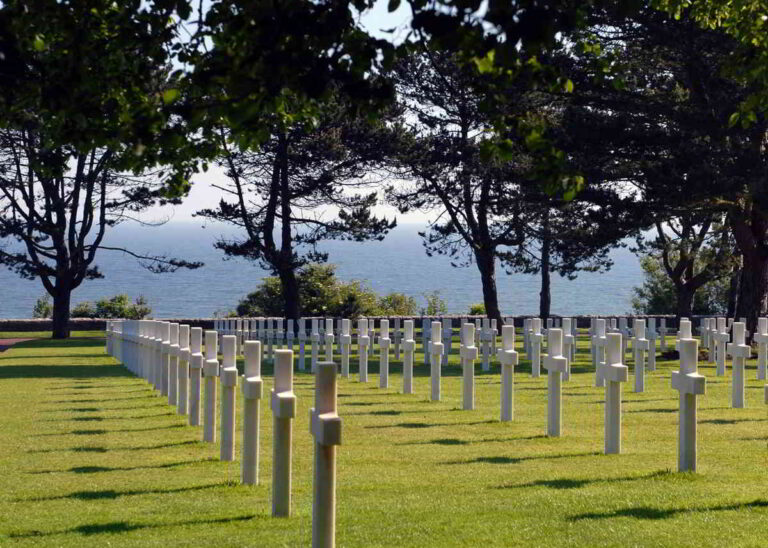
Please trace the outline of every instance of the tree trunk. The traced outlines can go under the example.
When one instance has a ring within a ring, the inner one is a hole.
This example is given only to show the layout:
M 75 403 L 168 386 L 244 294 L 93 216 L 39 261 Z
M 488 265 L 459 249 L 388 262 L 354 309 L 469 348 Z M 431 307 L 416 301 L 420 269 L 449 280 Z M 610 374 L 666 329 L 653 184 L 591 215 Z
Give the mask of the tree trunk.
M 66 339 L 70 337 L 70 325 L 69 327 L 70 313 L 71 295 L 72 291 L 70 287 L 64 287 L 58 284 L 62 282 L 60 279 L 57 284 L 57 290 L 55 295 L 53 295 L 52 332 L 52 339 Z
M 495 253 L 484 251 L 475 252 L 477 266 L 480 272 L 482 285 L 484 303 L 487 317 L 491 319 L 496 319 L 499 331 L 503 324 L 499 308 L 495 274 Z
M 284 300 L 284 315 L 286 319 L 292 319 L 297 322 L 300 317 L 301 312 L 300 305 L 300 299 L 298 279 L 294 270 L 290 267 L 284 269 L 279 272 L 279 276 Z
M 541 277 L 540 300 L 540 308 L 539 315 L 543 322 L 550 316 L 551 310 L 551 283 L 550 260 L 550 239 L 546 237 L 542 239 L 541 258 Z
M 726 313 L 726 317 L 731 318 L 735 316 L 736 312 L 738 297 L 740 289 L 740 282 L 742 274 L 742 269 L 734 269 L 730 277 L 730 280 L 728 292 L 728 299 Z
M 696 290 L 684 285 L 676 288 L 676 318 L 679 326 L 680 318 L 691 318 L 695 293 Z
M 768 290 L 768 254 L 757 252 L 744 254 L 741 281 L 735 316 L 736 319 L 743 317 L 747 319 L 747 331 L 751 334 L 755 332 L 762 302 Z

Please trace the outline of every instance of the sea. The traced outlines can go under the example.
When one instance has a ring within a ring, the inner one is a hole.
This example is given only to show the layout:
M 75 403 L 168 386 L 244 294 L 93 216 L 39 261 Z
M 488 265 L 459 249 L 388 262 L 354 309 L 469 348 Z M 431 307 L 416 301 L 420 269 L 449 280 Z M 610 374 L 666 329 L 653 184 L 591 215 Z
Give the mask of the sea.
M 105 278 L 85 282 L 73 293 L 73 304 L 124 293 L 132 297 L 143 295 L 153 310 L 153 317 L 201 318 L 224 314 L 236 307 L 238 300 L 257 287 L 268 274 L 251 261 L 228 258 L 213 246 L 218 239 L 235 237 L 239 234 L 234 227 L 191 221 L 170 221 L 163 226 L 118 225 L 107 235 L 106 245 L 129 248 L 141 254 L 162 254 L 206 263 L 198 270 L 180 270 L 174 273 L 156 274 L 147 271 L 133 258 L 121 252 L 101 250 L 95 260 Z M 322 244 L 319 249 L 329 254 L 328 262 L 337 265 L 337 275 L 344 280 L 362 280 L 380 294 L 400 292 L 415 298 L 420 307 L 426 304 L 425 295 L 437 290 L 445 302 L 449 313 L 467 313 L 471 304 L 483 302 L 479 272 L 475 265 L 456 268 L 446 256 L 426 256 L 419 233 L 425 226 L 416 224 L 398 225 L 382 242 L 356 242 L 330 241 Z M 642 283 L 642 272 L 637 257 L 626 248 L 615 248 L 611 253 L 614 264 L 610 271 L 603 273 L 581 273 L 574 281 L 552 275 L 552 313 L 563 315 L 597 314 L 611 315 L 628 313 L 631 309 L 632 289 Z M 500 267 L 497 272 L 497 285 L 502 313 L 506 315 L 538 314 L 540 279 L 538 275 L 508 274 Z M 23 280 L 7 269 L 0 271 L 0 318 L 30 318 L 35 303 L 45 292 L 39 280 Z

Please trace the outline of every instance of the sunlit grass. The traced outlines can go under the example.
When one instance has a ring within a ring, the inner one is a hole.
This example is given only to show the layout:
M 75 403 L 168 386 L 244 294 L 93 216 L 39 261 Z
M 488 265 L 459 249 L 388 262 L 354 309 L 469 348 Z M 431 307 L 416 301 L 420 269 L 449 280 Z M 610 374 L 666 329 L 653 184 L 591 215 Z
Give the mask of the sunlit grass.
M 585 346 L 563 391 L 563 438 L 546 438 L 546 375 L 532 380 L 527 362 L 522 363 L 516 376 L 514 423 L 499 423 L 499 366 L 484 374 L 477 362 L 477 411 L 461 411 L 461 377 L 455 354 L 443 372 L 443 402 L 430 403 L 428 369 L 419 353 L 416 357 L 415 395 L 402 395 L 401 365 L 391 357 L 391 389 L 378 389 L 376 352 L 370 359 L 370 382 L 357 383 L 357 357 L 352 358 L 352 377 L 339 380 L 339 408 L 344 420 L 342 445 L 338 451 L 338 546 L 496 546 L 525 545 L 764 546 L 768 521 L 768 445 L 768 420 L 752 360 L 747 375 L 747 409 L 730 409 L 730 375 L 716 378 L 713 365 L 699 364 L 708 381 L 707 394 L 699 399 L 699 474 L 676 474 L 678 396 L 670 387 L 669 373 L 678 364 L 659 360 L 659 370 L 648 375 L 645 394 L 632 393 L 632 376 L 623 388 L 623 455 L 603 456 L 603 390 L 596 387 Z M 143 381 L 134 377 L 104 354 L 102 339 L 65 341 L 35 340 L 0 353 L 0 412 L 6 423 L 0 432 L 0 463 L 4 485 L 0 493 L 0 545 L 92 546 L 307 546 L 311 535 L 312 439 L 308 432 L 308 411 L 313 402 L 313 377 L 297 371 L 295 388 L 299 405 L 294 427 L 293 518 L 270 518 L 271 415 L 266 397 L 262 403 L 261 486 L 239 486 L 239 463 L 218 462 L 218 446 L 201 443 L 201 427 L 192 427 Z M 265 396 L 272 384 L 271 365 L 265 363 Z

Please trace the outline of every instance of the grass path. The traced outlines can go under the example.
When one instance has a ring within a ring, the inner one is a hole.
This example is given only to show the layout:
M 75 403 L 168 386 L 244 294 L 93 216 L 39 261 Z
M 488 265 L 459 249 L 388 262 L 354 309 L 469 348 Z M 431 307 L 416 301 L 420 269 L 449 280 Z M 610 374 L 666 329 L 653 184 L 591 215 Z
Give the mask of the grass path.
M 699 399 L 699 474 L 676 474 L 677 393 L 670 388 L 669 373 L 677 364 L 659 361 L 659 370 L 647 377 L 645 394 L 632 394 L 632 378 L 624 385 L 623 455 L 602 456 L 602 389 L 596 388 L 585 347 L 581 349 L 572 380 L 563 385 L 563 438 L 546 438 L 546 377 L 531 379 L 525 362 L 516 375 L 515 422 L 498 423 L 500 381 L 497 367 L 483 375 L 478 364 L 476 411 L 459 411 L 461 388 L 455 355 L 443 378 L 444 402 L 429 403 L 427 367 L 419 364 L 414 395 L 401 395 L 400 363 L 392 363 L 391 389 L 380 391 L 375 373 L 367 385 L 341 378 L 338 391 L 344 441 L 338 452 L 338 546 L 510 546 L 514 545 L 587 546 L 765 546 L 768 539 L 768 417 L 752 361 L 748 370 L 747 409 L 729 409 L 730 376 L 714 377 L 714 368 L 705 364 L 699 370 L 708 377 L 707 395 Z M 22 343 L 0 354 L 0 468 L 4 485 L 0 492 L 0 546 L 308 546 L 311 534 L 312 440 L 308 432 L 308 411 L 313 399 L 313 377 L 297 373 L 296 385 L 299 407 L 294 426 L 294 463 L 293 518 L 270 518 L 271 420 L 267 398 L 262 404 L 261 486 L 239 486 L 239 463 L 218 462 L 218 447 L 200 442 L 201 428 L 191 427 L 163 399 L 104 354 L 102 339 L 74 339 L 67 341 L 38 340 Z M 265 395 L 272 386 L 271 369 L 266 366 Z M 369 371 L 378 371 L 375 358 Z M 238 409 L 243 403 L 238 386 Z

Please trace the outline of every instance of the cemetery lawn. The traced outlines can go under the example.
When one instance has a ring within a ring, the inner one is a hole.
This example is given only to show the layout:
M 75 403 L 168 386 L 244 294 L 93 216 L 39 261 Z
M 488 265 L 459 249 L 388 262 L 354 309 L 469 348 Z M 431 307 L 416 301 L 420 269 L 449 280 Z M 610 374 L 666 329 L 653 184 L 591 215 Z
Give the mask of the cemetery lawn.
M 461 378 L 455 354 L 443 374 L 443 402 L 428 402 L 428 368 L 418 353 L 413 395 L 402 395 L 401 364 L 391 358 L 391 389 L 378 389 L 377 360 L 370 360 L 370 383 L 359 384 L 356 375 L 339 381 L 339 411 L 343 419 L 343 445 L 338 448 L 337 541 L 338 546 L 664 546 L 765 546 L 768 541 L 768 420 L 761 381 L 756 380 L 754 359 L 748 362 L 747 409 L 730 409 L 730 362 L 727 377 L 716 377 L 714 366 L 700 362 L 700 371 L 707 376 L 707 394 L 699 398 L 699 473 L 676 473 L 678 394 L 670 388 L 670 373 L 677 363 L 659 360 L 657 371 L 648 375 L 645 394 L 632 393 L 632 376 L 623 386 L 623 455 L 603 456 L 603 389 L 595 388 L 587 348 L 581 347 L 571 381 L 563 383 L 563 438 L 546 438 L 546 376 L 531 379 L 529 364 L 522 359 L 516 374 L 514 422 L 499 423 L 499 366 L 484 374 L 477 363 L 476 411 L 460 411 Z M 239 463 L 218 462 L 218 446 L 201 443 L 201 427 L 192 427 L 142 380 L 134 377 L 104 353 L 103 339 L 73 339 L 66 341 L 38 340 L 22 343 L 0 354 L 0 468 L 4 485 L 0 493 L 0 546 L 308 546 L 311 538 L 312 444 L 307 422 L 313 399 L 313 377 L 297 372 L 295 386 L 299 407 L 294 425 L 293 516 L 284 520 L 270 518 L 272 420 L 267 397 L 272 384 L 272 366 L 265 365 L 265 397 L 261 405 L 260 486 L 239 486 Z M 237 450 L 239 454 L 241 430 L 238 416 Z M 242 408 L 242 392 L 238 386 L 238 409 Z

